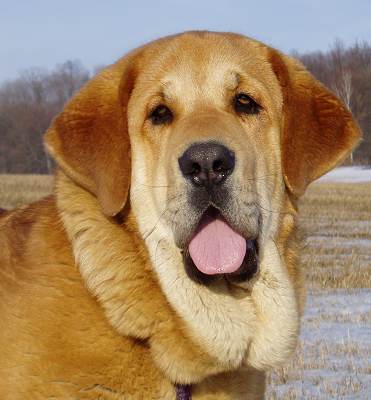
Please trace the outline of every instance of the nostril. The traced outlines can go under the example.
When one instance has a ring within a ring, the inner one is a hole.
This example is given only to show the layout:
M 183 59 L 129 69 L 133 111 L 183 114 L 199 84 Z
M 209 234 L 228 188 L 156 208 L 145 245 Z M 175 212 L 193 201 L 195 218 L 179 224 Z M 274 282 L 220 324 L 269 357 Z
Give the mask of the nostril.
M 200 164 L 199 164 L 195 162 L 193 164 L 192 162 L 190 173 L 192 175 L 196 175 L 200 173 L 201 172 L 201 168 Z
M 234 153 L 229 151 L 225 151 L 221 156 L 212 163 L 212 168 L 213 172 L 218 173 L 229 173 L 233 171 L 235 164 L 235 158 Z
M 223 162 L 224 164 L 223 160 L 218 159 L 220 160 L 215 160 L 213 163 L 212 168 L 214 172 L 219 172 L 223 171 Z

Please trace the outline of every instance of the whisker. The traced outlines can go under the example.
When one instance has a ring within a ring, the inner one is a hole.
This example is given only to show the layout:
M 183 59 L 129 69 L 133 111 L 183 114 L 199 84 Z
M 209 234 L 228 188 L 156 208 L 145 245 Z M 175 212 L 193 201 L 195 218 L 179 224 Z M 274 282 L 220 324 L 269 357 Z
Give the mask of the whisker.
M 273 177 L 276 175 L 274 174 L 269 174 L 262 176 L 258 177 L 248 178 L 244 178 L 244 180 L 251 181 L 263 180 L 269 177 Z
M 148 239 L 151 234 L 155 231 L 161 219 L 165 214 L 168 210 L 168 206 L 170 202 L 176 198 L 176 196 L 174 196 L 167 200 L 164 210 L 161 213 L 155 224 L 143 238 L 144 241 Z
M 168 185 L 149 185 L 139 182 L 135 182 L 138 184 L 142 186 L 144 186 L 150 188 L 168 188 L 172 186 Z
M 162 240 L 163 242 L 164 238 L 160 238 L 157 243 L 156 245 L 155 252 L 155 258 L 154 256 L 155 260 L 154 261 L 155 265 L 157 265 L 157 253 L 158 247 Z
M 253 202 L 253 204 L 264 211 L 265 211 L 269 213 L 274 213 L 284 215 L 289 215 L 292 213 L 288 212 L 283 212 L 276 210 L 271 210 L 266 208 L 262 206 L 258 203 L 257 202 Z
M 146 241 L 149 237 L 156 229 L 158 225 L 159 222 L 167 210 L 167 205 L 160 215 L 158 219 L 155 224 L 143 238 L 144 241 Z
M 281 251 L 278 245 L 277 244 L 276 240 L 272 237 L 269 238 L 273 241 L 273 242 L 276 248 L 280 258 L 282 264 L 283 263 L 284 265 L 283 254 L 281 254 Z

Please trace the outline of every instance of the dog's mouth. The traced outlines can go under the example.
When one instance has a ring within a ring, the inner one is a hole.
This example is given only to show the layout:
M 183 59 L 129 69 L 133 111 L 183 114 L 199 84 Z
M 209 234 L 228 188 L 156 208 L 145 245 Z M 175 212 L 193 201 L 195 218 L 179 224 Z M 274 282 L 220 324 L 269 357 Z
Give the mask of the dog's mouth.
M 215 207 L 209 207 L 203 214 L 184 254 L 184 262 L 187 273 L 190 278 L 200 283 L 207 284 L 221 277 L 225 277 L 228 281 L 236 283 L 251 279 L 253 275 L 257 272 L 258 264 L 258 247 L 256 238 L 246 238 L 232 228 L 224 216 Z

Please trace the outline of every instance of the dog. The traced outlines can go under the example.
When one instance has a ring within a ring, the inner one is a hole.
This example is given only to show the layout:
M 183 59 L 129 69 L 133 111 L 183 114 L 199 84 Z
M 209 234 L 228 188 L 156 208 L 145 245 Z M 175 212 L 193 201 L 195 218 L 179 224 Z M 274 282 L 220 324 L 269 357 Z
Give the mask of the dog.
M 266 371 L 287 361 L 295 349 L 305 297 L 305 278 L 298 261 L 297 203 L 309 184 L 345 159 L 359 141 L 360 131 L 347 108 L 297 61 L 257 41 L 233 33 L 187 32 L 158 40 L 134 50 L 90 80 L 53 121 L 45 136 L 45 146 L 57 164 L 54 194 L 35 203 L 6 213 L 0 220 L 0 351 L 0 398 L 4 400 L 27 399 L 229 399 L 263 399 Z

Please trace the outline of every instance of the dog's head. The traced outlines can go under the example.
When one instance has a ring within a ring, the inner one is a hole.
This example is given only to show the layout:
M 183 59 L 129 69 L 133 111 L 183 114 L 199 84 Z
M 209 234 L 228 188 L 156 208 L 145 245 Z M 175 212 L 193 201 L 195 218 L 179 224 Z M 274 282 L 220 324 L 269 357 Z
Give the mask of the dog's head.
M 233 34 L 190 33 L 158 41 L 135 51 L 98 75 L 68 104 L 64 111 L 55 121 L 46 138 L 47 147 L 68 175 L 97 196 L 104 213 L 114 215 L 122 209 L 127 199 L 131 175 L 136 192 L 145 193 L 141 201 L 156 218 L 161 218 L 171 229 L 176 245 L 184 252 L 185 264 L 192 278 L 208 281 L 208 275 L 240 271 L 241 264 L 251 269 L 251 253 L 256 250 L 258 236 L 269 230 L 265 223 L 271 223 L 271 217 L 280 203 L 277 199 L 283 192 L 283 179 L 287 188 L 295 197 L 303 194 L 307 185 L 343 160 L 358 140 L 359 132 L 349 112 L 336 97 L 311 76 L 299 63 L 255 41 Z M 131 158 L 136 166 L 131 173 Z
M 345 158 L 359 140 L 360 132 L 349 111 L 333 94 L 310 75 L 300 63 L 256 41 L 234 34 L 198 32 L 184 34 L 159 40 L 136 50 L 102 72 L 90 81 L 55 120 L 46 137 L 47 148 L 67 175 L 97 197 L 103 212 L 110 217 L 119 213 L 130 196 L 130 204 L 165 292 L 171 301 L 178 296 L 175 306 L 183 316 L 187 314 L 184 303 L 188 301 L 169 287 L 185 276 L 196 285 L 223 281 L 232 284 L 250 279 L 259 268 L 257 260 L 269 240 L 274 240 L 278 233 L 285 198 L 295 199 L 303 194 L 308 184 L 328 171 Z M 274 275 L 278 284 L 281 275 Z

